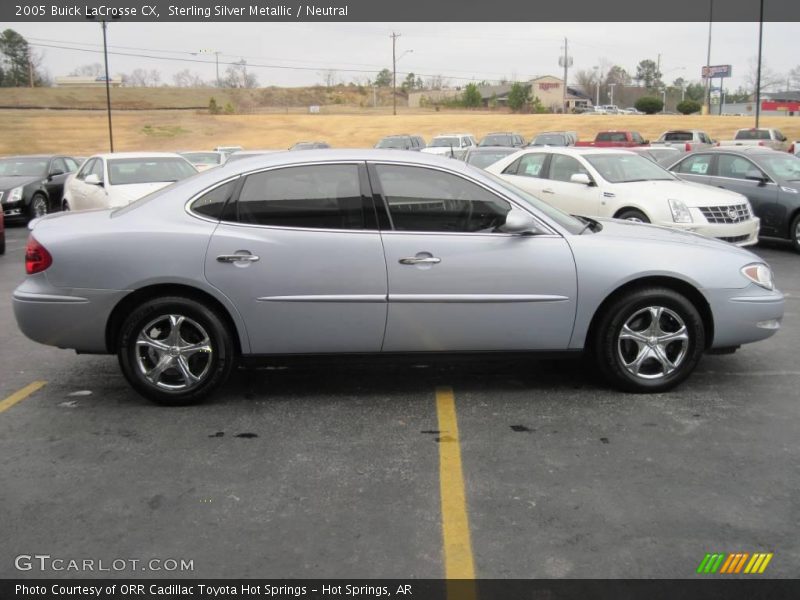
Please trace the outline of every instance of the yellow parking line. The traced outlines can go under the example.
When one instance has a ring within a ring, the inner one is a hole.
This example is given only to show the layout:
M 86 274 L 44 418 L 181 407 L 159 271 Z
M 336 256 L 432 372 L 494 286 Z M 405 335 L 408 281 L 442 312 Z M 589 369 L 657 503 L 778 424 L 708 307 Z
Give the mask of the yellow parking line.
M 46 385 L 47 382 L 43 381 L 35 381 L 0 401 L 0 413 L 2 413 L 29 396 Z
M 454 395 L 451 387 L 438 387 L 436 391 L 437 412 L 440 435 L 439 451 L 440 463 L 440 485 L 445 575 L 448 580 L 471 580 L 475 578 L 475 573 L 467 508 Z M 448 585 L 448 596 L 465 600 L 476 597 L 474 583 L 461 584 L 456 588 Z

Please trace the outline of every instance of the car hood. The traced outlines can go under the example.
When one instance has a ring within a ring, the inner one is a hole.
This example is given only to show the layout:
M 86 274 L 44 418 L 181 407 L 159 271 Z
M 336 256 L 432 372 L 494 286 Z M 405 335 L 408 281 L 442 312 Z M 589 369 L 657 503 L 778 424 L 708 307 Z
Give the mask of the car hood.
M 450 147 L 438 147 L 429 147 L 421 149 L 421 152 L 437 155 L 448 155 L 452 152 Z M 461 152 L 461 149 L 454 146 L 452 149 L 453 153 Z
M 116 208 L 126 206 L 132 202 L 151 193 L 166 187 L 175 182 L 156 182 L 133 184 L 111 186 L 109 189 L 109 207 Z
M 606 237 L 624 238 L 634 241 L 661 242 L 670 244 L 677 243 L 720 249 L 725 249 L 732 252 L 736 252 L 760 261 L 757 256 L 748 251 L 729 243 L 695 233 L 674 228 L 610 218 L 594 218 L 602 224 L 602 230 L 595 235 Z
M 0 177 L 0 190 L 9 190 L 21 186 L 23 186 L 40 181 L 44 178 L 41 177 L 29 176 L 13 176 L 9 177 Z
M 623 192 L 629 197 L 658 198 L 680 200 L 688 207 L 726 206 L 737 204 L 743 204 L 747 202 L 746 197 L 736 192 L 693 182 L 664 180 L 666 181 L 647 181 L 612 184 L 610 191 L 616 193 Z

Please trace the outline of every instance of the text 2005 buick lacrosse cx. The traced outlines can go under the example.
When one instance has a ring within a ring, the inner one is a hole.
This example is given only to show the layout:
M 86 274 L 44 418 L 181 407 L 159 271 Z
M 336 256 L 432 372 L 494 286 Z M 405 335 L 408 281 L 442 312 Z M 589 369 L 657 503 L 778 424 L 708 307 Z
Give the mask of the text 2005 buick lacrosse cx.
M 33 340 L 83 353 L 116 353 L 124 376 L 142 395 L 163 404 L 189 404 L 201 400 L 225 382 L 238 358 L 382 354 L 537 352 L 592 353 L 609 382 L 624 391 L 664 392 L 686 379 L 705 351 L 725 352 L 771 336 L 779 329 L 784 309 L 783 295 L 774 288 L 771 268 L 756 255 L 726 243 L 675 230 L 610 219 L 596 220 L 569 216 L 498 178 L 452 159 L 382 150 L 326 150 L 266 155 L 239 161 L 193 176 L 120 209 L 49 215 L 34 222 L 26 251 L 27 279 L 14 291 L 13 306 L 21 330 Z

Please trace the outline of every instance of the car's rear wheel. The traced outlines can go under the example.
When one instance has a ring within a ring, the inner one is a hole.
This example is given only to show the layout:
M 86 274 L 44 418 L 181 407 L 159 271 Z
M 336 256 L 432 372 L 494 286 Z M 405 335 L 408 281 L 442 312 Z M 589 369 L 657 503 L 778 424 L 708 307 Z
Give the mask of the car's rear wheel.
M 667 288 L 655 287 L 637 290 L 619 297 L 604 312 L 598 325 L 594 351 L 601 371 L 612 384 L 625 391 L 642 393 L 667 391 L 682 382 L 697 365 L 705 347 L 705 328 L 698 310 L 684 295 Z
M 141 394 L 157 403 L 167 405 L 187 405 L 200 402 L 227 380 L 233 367 L 234 349 L 231 334 L 222 319 L 206 305 L 186 297 L 164 297 L 147 301 L 132 312 L 122 325 L 118 348 L 118 358 L 123 373 L 131 385 Z
M 619 213 L 616 218 L 629 221 L 643 223 L 649 223 L 651 222 L 647 216 L 642 212 L 636 209 L 625 209 Z
M 40 194 L 37 194 L 32 197 L 28 210 L 28 220 L 41 217 L 46 215 L 48 211 L 47 199 Z
M 793 220 L 790 227 L 790 240 L 795 251 L 800 252 L 800 213 L 798 213 Z

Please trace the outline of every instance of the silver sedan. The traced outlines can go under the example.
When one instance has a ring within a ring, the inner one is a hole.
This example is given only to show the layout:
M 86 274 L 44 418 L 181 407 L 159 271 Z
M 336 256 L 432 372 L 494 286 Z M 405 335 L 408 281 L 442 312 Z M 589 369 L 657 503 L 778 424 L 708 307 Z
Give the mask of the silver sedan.
M 271 154 L 234 162 L 192 177 L 119 209 L 49 215 L 32 223 L 26 254 L 27 279 L 14 291 L 13 306 L 20 329 L 32 340 L 80 352 L 117 354 L 124 377 L 142 394 L 163 405 L 196 403 L 224 383 L 239 358 L 339 354 L 378 354 L 538 352 L 593 355 L 608 380 L 623 391 L 662 392 L 684 381 L 706 351 L 726 352 L 777 333 L 784 311 L 784 296 L 774 288 L 770 267 L 749 251 L 689 233 L 623 221 L 572 218 L 492 175 L 451 159 L 422 154 L 375 150 L 328 150 Z

